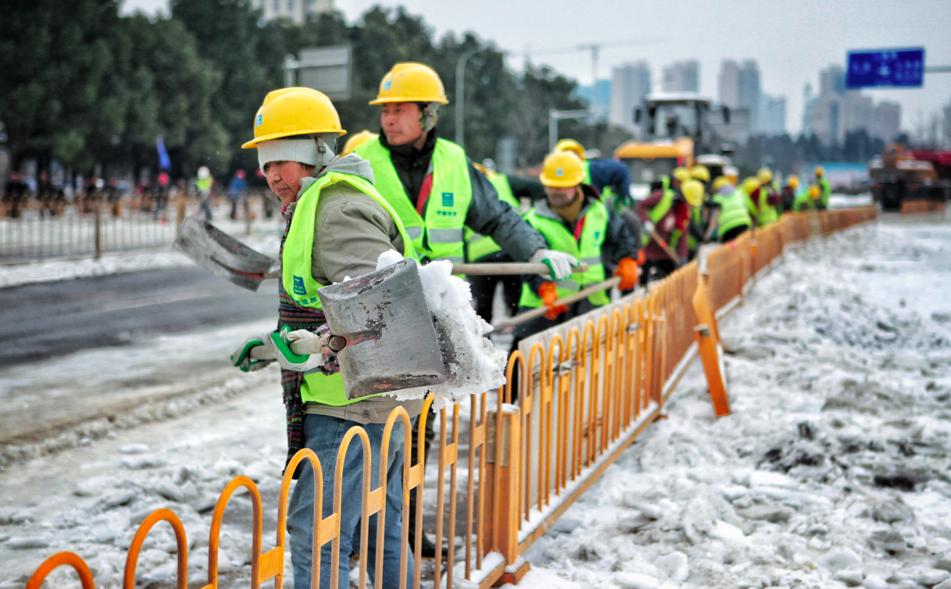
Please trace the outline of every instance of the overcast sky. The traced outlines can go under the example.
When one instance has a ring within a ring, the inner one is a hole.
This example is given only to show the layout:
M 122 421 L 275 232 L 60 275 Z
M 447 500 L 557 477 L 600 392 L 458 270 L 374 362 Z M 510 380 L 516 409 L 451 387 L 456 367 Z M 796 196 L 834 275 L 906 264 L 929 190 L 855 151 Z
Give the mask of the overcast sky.
M 432 25 L 437 33 L 471 31 L 514 53 L 509 63 L 520 70 L 526 48 L 538 51 L 595 43 L 608 43 L 599 53 L 598 78 L 609 78 L 612 66 L 643 59 L 652 66 L 654 88 L 660 89 L 660 68 L 676 60 L 699 59 L 701 68 L 701 93 L 717 99 L 717 79 L 722 59 L 757 59 L 764 92 L 787 97 L 787 127 L 797 133 L 801 126 L 803 86 L 810 81 L 817 90 L 819 70 L 830 64 L 844 65 L 848 49 L 924 46 L 926 51 L 926 66 L 951 65 L 951 0 L 713 0 L 672 0 L 647 2 L 639 0 L 472 0 L 465 2 L 449 0 L 335 0 L 335 5 L 352 23 L 373 4 L 403 5 Z M 922 118 L 951 102 L 951 73 L 925 75 L 924 89 L 863 91 L 877 100 L 894 100 L 902 104 L 902 128 L 912 131 Z M 590 50 L 533 56 L 534 63 L 546 63 L 587 85 L 592 78 Z M 152 13 L 165 8 L 167 0 L 125 0 L 125 11 L 141 8 Z M 619 44 L 647 39 L 647 43 L 623 45 Z

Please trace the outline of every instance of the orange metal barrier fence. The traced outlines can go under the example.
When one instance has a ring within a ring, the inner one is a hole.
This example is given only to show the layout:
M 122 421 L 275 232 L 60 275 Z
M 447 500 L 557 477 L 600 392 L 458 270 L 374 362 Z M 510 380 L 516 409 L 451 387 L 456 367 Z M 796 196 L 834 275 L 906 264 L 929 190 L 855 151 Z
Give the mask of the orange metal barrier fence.
M 408 550 L 414 550 L 413 588 L 423 583 L 420 547 L 424 508 L 435 511 L 436 546 L 447 544 L 445 563 L 438 549 L 428 585 L 453 587 L 460 575 L 468 586 L 488 587 L 504 581 L 516 582 L 529 566 L 520 556 L 579 496 L 583 494 L 657 416 L 699 346 L 709 383 L 715 413 L 724 416 L 729 410 L 716 353 L 719 338 L 715 315 L 740 298 L 751 279 L 780 255 L 786 245 L 876 218 L 874 206 L 853 209 L 784 215 L 779 223 L 752 231 L 706 254 L 703 267 L 692 261 L 644 293 L 628 296 L 528 341 L 528 353 L 514 352 L 509 360 L 507 384 L 497 391 L 472 394 L 467 408 L 461 404 L 440 408 L 436 456 L 436 505 L 424 505 L 424 492 L 416 493 L 416 520 L 402 527 L 401 571 L 407 572 Z M 334 503 L 331 515 L 324 517 L 321 463 L 311 450 L 302 450 L 293 458 L 281 483 L 274 546 L 265 550 L 261 495 L 252 479 L 241 475 L 228 483 L 217 501 L 210 528 L 206 589 L 218 588 L 218 538 L 226 508 L 235 491 L 245 490 L 252 502 L 250 586 L 283 586 L 287 547 L 285 526 L 293 473 L 304 460 L 312 464 L 315 486 L 314 557 L 313 586 L 318 586 L 321 547 L 332 545 L 332 588 L 350 581 L 336 578 L 340 552 L 341 486 L 344 458 L 351 444 L 363 445 L 362 517 L 360 522 L 359 587 L 366 587 L 371 566 L 379 587 L 382 580 L 382 548 L 374 564 L 366 561 L 370 517 L 377 517 L 377 547 L 383 546 L 387 473 L 385 466 L 372 464 L 368 435 L 357 425 L 348 431 L 338 451 L 334 480 Z M 179 517 L 168 509 L 158 509 L 140 524 L 128 552 L 123 587 L 134 588 L 138 558 L 146 538 L 155 525 L 164 521 L 173 527 L 178 549 L 177 587 L 188 587 L 188 541 Z M 37 568 L 25 587 L 39 589 L 49 574 L 59 567 L 72 567 L 84 589 L 94 588 L 92 573 L 81 557 L 69 551 L 52 555 Z M 429 399 L 413 432 L 409 415 L 401 408 L 394 409 L 385 425 L 380 456 L 386 456 L 393 428 L 404 427 L 406 448 L 412 447 L 411 437 L 425 431 L 426 421 L 437 417 L 429 413 Z M 411 490 L 425 488 L 421 443 L 416 466 L 407 450 L 402 467 L 403 513 L 408 513 Z M 520 367 L 517 405 L 503 402 L 512 398 L 514 367 Z M 415 526 L 416 545 L 408 548 L 409 525 Z M 372 488 L 370 471 L 379 468 L 378 484 Z M 456 483 L 463 468 L 464 488 Z

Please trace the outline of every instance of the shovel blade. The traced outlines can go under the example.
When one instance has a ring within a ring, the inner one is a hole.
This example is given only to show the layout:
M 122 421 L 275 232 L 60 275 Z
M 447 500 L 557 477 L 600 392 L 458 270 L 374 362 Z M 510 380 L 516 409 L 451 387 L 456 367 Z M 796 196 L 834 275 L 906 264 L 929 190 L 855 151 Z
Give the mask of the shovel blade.
M 403 260 L 395 264 L 348 281 L 321 288 L 318 292 L 330 331 L 347 339 L 347 346 L 337 355 L 348 397 L 352 399 L 374 394 L 442 384 L 448 379 L 448 373 L 431 315 L 427 308 L 417 265 L 413 260 Z
M 209 223 L 194 217 L 188 217 L 181 222 L 174 246 L 199 265 L 216 275 L 220 276 L 241 287 L 255 292 L 264 279 L 272 277 L 271 268 L 276 264 L 273 259 L 253 249 Z

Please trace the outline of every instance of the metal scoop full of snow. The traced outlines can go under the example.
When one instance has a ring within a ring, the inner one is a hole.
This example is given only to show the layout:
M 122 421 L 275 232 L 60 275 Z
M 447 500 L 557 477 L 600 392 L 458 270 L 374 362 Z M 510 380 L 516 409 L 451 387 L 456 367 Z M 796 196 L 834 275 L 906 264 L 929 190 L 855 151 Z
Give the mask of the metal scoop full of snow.
M 417 264 L 411 260 L 402 261 L 356 278 L 321 288 L 318 293 L 331 333 L 346 338 L 346 345 L 337 355 L 348 398 L 353 399 L 373 394 L 441 384 L 447 381 L 448 372 L 430 312 L 426 304 Z

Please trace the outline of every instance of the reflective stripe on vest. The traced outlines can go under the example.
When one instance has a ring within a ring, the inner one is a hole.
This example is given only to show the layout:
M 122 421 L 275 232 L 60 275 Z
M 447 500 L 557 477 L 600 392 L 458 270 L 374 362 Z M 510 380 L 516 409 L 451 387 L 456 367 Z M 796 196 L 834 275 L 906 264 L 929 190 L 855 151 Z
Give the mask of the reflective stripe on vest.
M 466 216 L 472 199 L 472 188 L 468 161 L 464 151 L 458 145 L 443 139 L 437 139 L 431 162 L 433 181 L 431 194 L 422 217 L 416 210 L 416 195 L 408 196 L 392 162 L 389 150 L 376 138 L 358 147 L 356 152 L 370 162 L 375 176 L 375 186 L 391 205 L 410 234 L 419 255 L 429 259 L 448 259 L 454 262 L 464 262 L 463 230 Z
M 474 232 L 466 227 L 465 231 L 466 241 L 466 261 L 474 262 L 486 256 L 501 251 L 501 247 L 490 237 Z M 512 190 L 506 175 L 493 172 L 489 170 L 487 174 L 488 179 L 495 189 L 500 199 L 510 205 L 516 212 L 520 212 L 521 207 Z
M 282 257 L 282 287 L 297 306 L 319 309 L 323 308 L 316 291 L 323 286 L 313 278 L 312 265 L 312 255 L 315 236 L 316 210 L 322 190 L 339 183 L 345 183 L 373 199 L 392 217 L 404 243 L 403 257 L 416 258 L 413 242 L 392 207 L 367 180 L 354 175 L 330 171 L 311 184 L 297 200 L 284 245 Z M 318 372 L 303 375 L 300 391 L 302 401 L 335 406 L 349 405 L 379 395 L 371 395 L 351 400 L 347 398 L 341 373 L 327 376 Z
M 752 221 L 744 201 L 745 195 L 740 189 L 736 189 L 733 193 L 727 194 L 716 193 L 713 198 L 720 206 L 720 211 L 718 215 L 718 238 L 722 238 L 725 233 L 737 227 L 751 227 Z
M 573 255 L 576 259 L 588 263 L 587 271 L 572 273 L 569 279 L 556 282 L 556 289 L 559 298 L 575 293 L 590 285 L 601 282 L 606 278 L 601 256 L 604 241 L 606 237 L 609 217 L 607 208 L 600 201 L 592 200 L 582 217 L 584 223 L 579 243 L 562 221 L 538 214 L 534 209 L 526 215 L 525 220 L 544 237 L 549 248 Z M 535 308 L 543 305 L 541 298 L 529 287 L 528 283 L 523 283 L 519 305 L 528 308 Z M 587 298 L 591 303 L 597 306 L 605 305 L 611 301 L 606 291 L 601 291 Z

